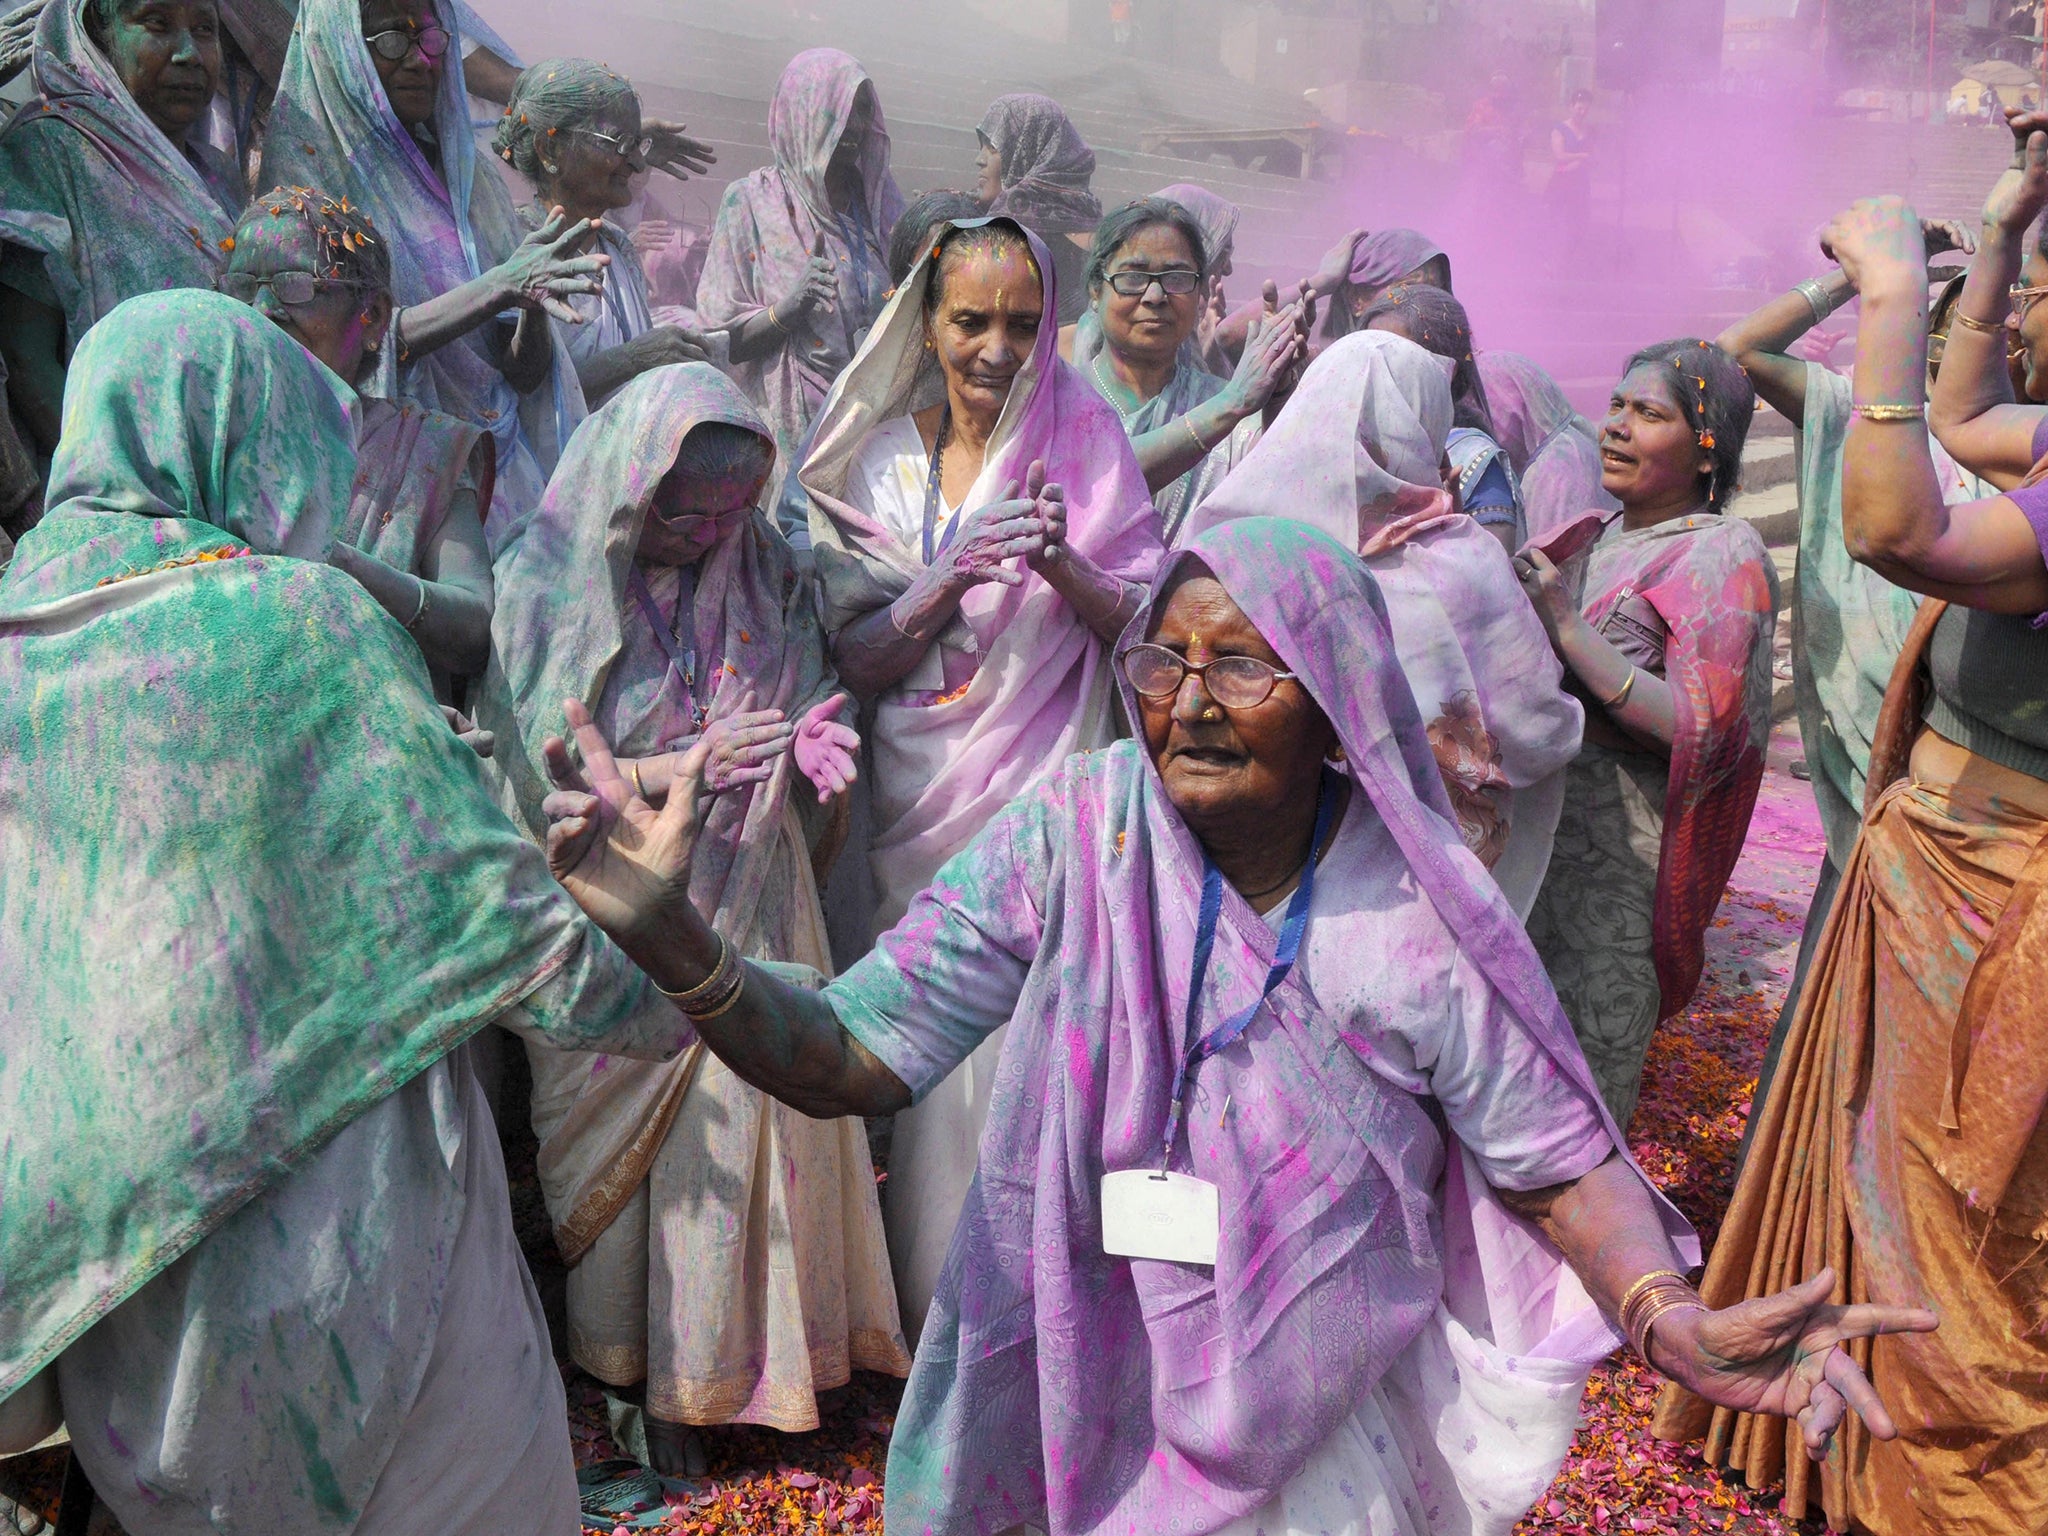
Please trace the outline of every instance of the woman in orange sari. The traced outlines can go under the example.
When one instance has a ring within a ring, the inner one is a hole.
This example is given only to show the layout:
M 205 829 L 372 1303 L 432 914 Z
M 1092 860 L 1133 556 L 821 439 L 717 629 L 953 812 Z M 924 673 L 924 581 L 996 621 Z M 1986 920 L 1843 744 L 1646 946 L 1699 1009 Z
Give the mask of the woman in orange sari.
M 1888 1443 L 1851 1428 L 1815 1474 L 1783 1428 L 1670 1393 L 1655 1427 L 1668 1438 L 1708 1437 L 1708 1453 L 1760 1486 L 1783 1477 L 1795 1516 L 1817 1498 L 1833 1528 L 1889 1536 L 1995 1536 L 2048 1529 L 2048 1144 L 2041 1126 L 2048 1076 L 2039 1023 L 2048 963 L 2048 721 L 2040 706 L 2048 633 L 2048 463 L 2048 411 L 2009 403 L 2001 351 L 2008 292 L 2024 233 L 2048 201 L 2048 116 L 2017 122 L 2032 137 L 1986 211 L 1986 237 L 1945 356 L 1936 424 L 1949 451 L 2008 494 L 1946 507 L 1924 432 L 1926 263 L 1918 218 L 1898 197 L 1864 201 L 1837 218 L 1825 239 L 1862 296 L 1854 416 L 1844 462 L 1843 528 L 1851 553 L 1891 581 L 1926 595 L 1894 673 L 1873 746 L 1863 823 L 1768 1094 L 1757 1107 L 1750 1152 L 1702 1289 L 1715 1306 L 1834 1272 L 1837 1299 L 1927 1298 L 1943 1315 L 1939 1332 L 1857 1348 L 1901 1431 Z

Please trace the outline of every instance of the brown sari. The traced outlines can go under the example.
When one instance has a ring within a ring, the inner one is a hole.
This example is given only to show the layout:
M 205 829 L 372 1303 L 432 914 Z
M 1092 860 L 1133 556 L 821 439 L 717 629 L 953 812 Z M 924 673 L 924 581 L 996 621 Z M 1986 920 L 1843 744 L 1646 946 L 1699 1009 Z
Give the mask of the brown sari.
M 1802 1516 L 1816 1497 L 1832 1527 L 1889 1536 L 2004 1536 L 2048 1530 L 2048 1138 L 2041 1125 L 2048 1092 L 2043 1006 L 2048 990 L 2048 782 L 1990 763 L 1921 726 L 1927 647 L 1945 604 L 1924 603 L 1894 673 L 1874 743 L 1864 819 L 1768 1097 L 1757 1107 L 1753 1141 L 1702 1288 L 1716 1308 L 1797 1284 L 1832 1265 L 1836 1300 L 1931 1305 L 1942 1315 L 1937 1333 L 1883 1337 L 1854 1349 L 1898 1423 L 1898 1439 L 1879 1443 L 1852 1419 L 1816 1477 L 1793 1423 L 1721 1410 L 1667 1387 L 1653 1429 L 1666 1440 L 1706 1439 L 1707 1458 L 1739 1468 L 1752 1488 L 1785 1479 L 1789 1514 Z

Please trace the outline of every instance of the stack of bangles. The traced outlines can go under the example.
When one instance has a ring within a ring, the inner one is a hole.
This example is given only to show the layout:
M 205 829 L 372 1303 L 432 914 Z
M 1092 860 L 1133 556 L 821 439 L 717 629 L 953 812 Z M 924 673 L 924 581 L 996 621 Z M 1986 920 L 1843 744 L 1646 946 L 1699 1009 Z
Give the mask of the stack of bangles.
M 743 991 L 746 978 L 746 966 L 723 935 L 718 934 L 719 952 L 717 961 L 704 981 L 679 993 L 656 987 L 694 1021 L 712 1020 L 730 1010 L 738 1001 Z
M 1619 1306 L 1617 1320 L 1639 1356 L 1647 1363 L 1652 1363 L 1648 1351 L 1651 1331 L 1657 1321 L 1669 1313 L 1686 1310 L 1709 1311 L 1701 1296 L 1682 1274 L 1669 1270 L 1660 1270 L 1644 1275 L 1625 1293 Z

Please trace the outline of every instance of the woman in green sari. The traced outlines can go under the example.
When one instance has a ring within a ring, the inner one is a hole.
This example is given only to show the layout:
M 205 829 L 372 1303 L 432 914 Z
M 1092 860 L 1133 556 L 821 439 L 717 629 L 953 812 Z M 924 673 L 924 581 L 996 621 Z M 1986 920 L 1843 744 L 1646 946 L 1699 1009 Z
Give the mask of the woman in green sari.
M 74 358 L 49 512 L 0 581 L 0 732 L 22 769 L 0 777 L 0 1118 L 4 1139 L 0 1202 L 0 1418 L 11 1451 L 66 1419 L 80 1463 L 130 1536 L 254 1530 L 474 1533 L 573 1529 L 577 1505 L 562 1389 L 538 1301 L 515 1240 L 496 1136 L 465 1042 L 490 1021 L 567 1047 L 662 1059 L 688 1042 L 686 1022 L 583 917 L 493 802 L 474 756 L 446 727 L 417 647 L 356 581 L 322 562 L 348 503 L 355 458 L 338 394 L 293 341 L 245 305 L 193 290 L 133 299 L 98 324 Z

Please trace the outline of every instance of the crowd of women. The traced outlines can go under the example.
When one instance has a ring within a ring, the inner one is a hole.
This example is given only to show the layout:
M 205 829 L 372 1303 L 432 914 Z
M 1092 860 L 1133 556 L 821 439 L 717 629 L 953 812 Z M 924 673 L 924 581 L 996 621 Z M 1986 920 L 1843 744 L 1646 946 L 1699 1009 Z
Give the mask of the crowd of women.
M 701 1475 L 716 1425 L 817 1426 L 819 1395 L 865 1369 L 909 1378 L 886 1469 L 886 1524 L 904 1532 L 1508 1532 L 1556 1474 L 1591 1366 L 1626 1342 L 1671 1380 L 1660 1427 L 1879 1536 L 2036 1529 L 2048 1521 L 2047 1055 L 2034 1048 L 2046 880 L 2047 414 L 2007 362 L 2008 294 L 2048 195 L 2048 121 L 2021 116 L 1975 262 L 1929 313 L 1927 254 L 1972 242 L 1889 199 L 1856 205 L 1828 231 L 1834 268 L 1721 336 L 1655 343 L 1630 358 L 1596 429 L 1529 359 L 1476 347 L 1448 254 L 1412 230 L 1354 231 L 1296 285 L 1229 303 L 1237 209 L 1196 185 L 1104 209 L 1083 136 L 1045 96 L 996 99 L 962 190 L 902 197 L 875 81 L 834 49 L 796 56 L 769 109 L 770 163 L 729 186 L 695 286 L 670 293 L 665 228 L 631 229 L 649 168 L 688 176 L 713 156 L 592 60 L 519 61 L 447 0 L 47 0 L 34 19 L 30 98 L 0 133 L 0 525 L 15 541 L 0 591 L 0 1453 L 67 1429 L 77 1463 L 132 1536 L 244 1529 L 568 1533 L 580 1518 L 558 1354 L 606 1386 L 615 1436 L 659 1476 Z M 1798 688 L 1829 848 L 1798 988 L 1773 1042 L 1733 1209 L 1709 1265 L 1624 1138 L 1655 1029 L 1687 1004 L 1763 778 L 1779 585 L 1764 544 L 1729 508 L 1757 395 L 1804 425 Z M 494 1116 L 525 1116 L 567 1285 L 566 1337 L 552 1340 L 515 1236 Z M 1863 303 L 1854 382 L 1785 351 L 1854 292 Z M 471 93 L 503 103 L 484 148 Z

